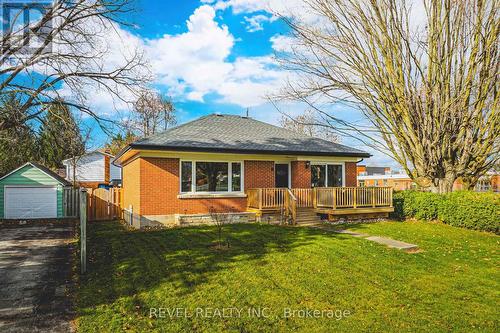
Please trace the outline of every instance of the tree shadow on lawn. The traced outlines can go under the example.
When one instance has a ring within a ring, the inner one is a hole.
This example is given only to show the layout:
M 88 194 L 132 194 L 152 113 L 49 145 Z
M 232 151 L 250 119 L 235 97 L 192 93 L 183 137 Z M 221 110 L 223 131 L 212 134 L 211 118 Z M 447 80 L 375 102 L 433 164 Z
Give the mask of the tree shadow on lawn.
M 299 247 L 305 246 L 324 236 L 347 239 L 345 235 L 337 234 L 318 229 L 285 227 L 257 224 L 234 224 L 224 226 L 224 235 L 230 243 L 229 249 L 219 250 L 213 248 L 217 238 L 216 228 L 205 226 L 152 231 L 127 231 L 117 222 L 91 223 L 88 228 L 88 250 L 89 256 L 88 273 L 82 277 L 79 297 L 80 307 L 91 307 L 100 304 L 111 304 L 118 298 L 152 290 L 161 284 L 167 282 L 176 287 L 170 292 L 177 297 L 185 296 L 193 292 L 194 288 L 208 282 L 217 272 L 235 267 L 242 261 L 254 261 L 256 265 L 266 265 L 265 256 L 271 253 L 288 253 Z

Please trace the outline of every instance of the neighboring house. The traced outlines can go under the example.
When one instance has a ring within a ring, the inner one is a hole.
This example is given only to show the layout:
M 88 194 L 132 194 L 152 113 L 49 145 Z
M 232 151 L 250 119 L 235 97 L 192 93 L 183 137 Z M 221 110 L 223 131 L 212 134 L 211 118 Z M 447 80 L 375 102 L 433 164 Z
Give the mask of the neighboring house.
M 363 187 L 369 187 L 373 186 L 377 187 L 388 186 L 398 191 L 403 190 L 416 189 L 417 185 L 411 179 L 407 174 L 399 172 L 394 172 L 388 167 L 367 167 L 363 165 L 359 165 L 357 169 L 358 175 L 358 186 Z M 500 191 L 500 175 L 498 172 L 490 171 L 480 178 L 473 190 L 479 192 L 492 191 L 496 192 Z M 461 179 L 457 179 L 453 185 L 453 190 L 464 190 Z
M 395 190 L 404 190 L 415 189 L 416 185 L 406 174 L 400 173 L 393 174 L 373 175 L 358 175 L 358 186 L 363 187 L 369 187 L 373 186 L 378 187 L 386 186 L 391 187 Z
M 63 217 L 63 187 L 72 185 L 57 174 L 43 166 L 32 162 L 29 162 L 0 178 L 0 218 L 11 219 L 23 219 L 54 218 Z
M 298 133 L 249 118 L 231 115 L 210 115 L 135 142 L 119 153 L 114 162 L 123 168 L 124 209 L 133 209 L 133 214 L 140 217 L 143 225 L 154 222 L 180 224 L 185 216 L 207 218 L 210 212 L 256 212 L 258 216 L 270 210 L 279 211 L 290 188 L 294 190 L 300 207 L 316 208 L 322 205 L 321 200 L 327 200 L 323 206 L 325 215 L 330 213 L 327 209 L 332 202 L 330 194 L 320 190 L 312 191 L 312 187 L 319 189 L 329 187 L 356 186 L 356 163 L 372 155 L 363 151 Z M 318 193 L 317 201 L 311 198 L 312 193 Z
M 479 179 L 473 191 L 480 192 L 488 192 L 486 191 L 500 192 L 500 172 L 491 170 L 489 171 Z M 460 178 L 453 184 L 453 190 L 462 190 L 464 186 Z
M 71 182 L 73 182 L 74 177 L 79 186 L 90 188 L 106 187 L 112 185 L 119 185 L 121 182 L 121 168 L 111 163 L 114 156 L 105 152 L 97 151 L 93 151 L 77 157 L 64 160 L 63 164 L 66 168 L 66 179 Z M 73 168 L 76 164 L 76 169 Z
M 365 166 L 367 165 L 358 165 L 357 168 L 357 172 L 358 176 L 382 175 L 386 174 L 391 173 L 391 168 L 389 167 Z

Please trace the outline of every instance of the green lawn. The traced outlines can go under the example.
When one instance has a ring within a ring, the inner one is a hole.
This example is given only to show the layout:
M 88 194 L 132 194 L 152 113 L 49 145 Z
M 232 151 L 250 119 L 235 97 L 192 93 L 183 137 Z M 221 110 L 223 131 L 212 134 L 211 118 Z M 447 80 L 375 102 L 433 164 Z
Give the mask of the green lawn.
M 366 240 L 310 228 L 292 228 L 254 224 L 226 226 L 226 230 L 231 246 L 229 250 L 215 250 L 212 246 L 216 236 L 214 227 L 205 227 L 146 232 L 128 232 L 115 222 L 89 224 L 89 274 L 80 280 L 81 285 L 77 294 L 78 328 L 80 332 L 114 331 L 203 332 L 357 332 L 361 331 L 408 332 L 470 332 L 474 331 L 499 332 L 498 310 L 500 306 L 499 236 L 431 223 L 391 222 L 352 226 L 351 229 L 418 244 L 423 251 L 411 254 L 392 249 Z M 285 308 L 297 310 L 309 309 L 323 311 L 318 318 L 285 317 Z M 163 309 L 165 318 L 150 318 L 151 307 Z M 175 308 L 187 312 L 191 317 L 167 315 Z M 248 315 L 248 309 L 262 310 L 264 316 Z M 217 316 L 215 309 L 225 309 L 224 317 Z M 242 310 L 239 316 L 234 309 L 232 317 L 229 312 L 232 307 Z M 334 315 L 340 316 L 340 310 L 345 316 L 338 321 Z

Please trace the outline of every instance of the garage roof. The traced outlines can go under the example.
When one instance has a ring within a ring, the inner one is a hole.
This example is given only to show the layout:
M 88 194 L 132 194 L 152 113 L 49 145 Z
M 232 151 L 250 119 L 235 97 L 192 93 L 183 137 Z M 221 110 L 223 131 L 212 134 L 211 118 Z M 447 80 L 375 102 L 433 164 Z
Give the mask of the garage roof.
M 48 168 L 40 164 L 33 162 L 28 162 L 26 163 L 0 178 L 0 181 L 8 177 L 16 172 L 21 169 L 29 165 L 38 169 L 64 186 L 69 186 L 72 184 Z

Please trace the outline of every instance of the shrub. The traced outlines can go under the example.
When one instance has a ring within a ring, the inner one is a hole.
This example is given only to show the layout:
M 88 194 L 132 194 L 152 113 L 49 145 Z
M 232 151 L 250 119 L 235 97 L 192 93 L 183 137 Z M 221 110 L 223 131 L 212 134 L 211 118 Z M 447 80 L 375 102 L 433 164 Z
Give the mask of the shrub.
M 403 219 L 413 217 L 418 219 L 433 220 L 438 218 L 438 211 L 439 205 L 443 198 L 438 194 L 426 192 L 408 191 L 402 191 L 394 193 L 394 203 L 395 211 L 393 216 L 399 219 Z
M 392 217 L 399 219 L 414 218 L 425 220 L 433 220 L 437 219 L 447 224 L 471 229 L 482 230 L 496 233 L 500 233 L 500 194 L 491 193 L 480 193 L 464 191 L 454 192 L 442 195 L 433 193 L 412 191 L 403 191 L 394 193 L 394 206 L 395 210 Z
M 493 232 L 498 234 L 500 230 L 500 194 L 496 194 L 491 192 L 487 193 L 479 193 L 464 191 L 450 193 L 445 195 L 445 200 L 442 200 L 439 209 L 438 218 L 445 223 L 450 225 L 485 231 Z

